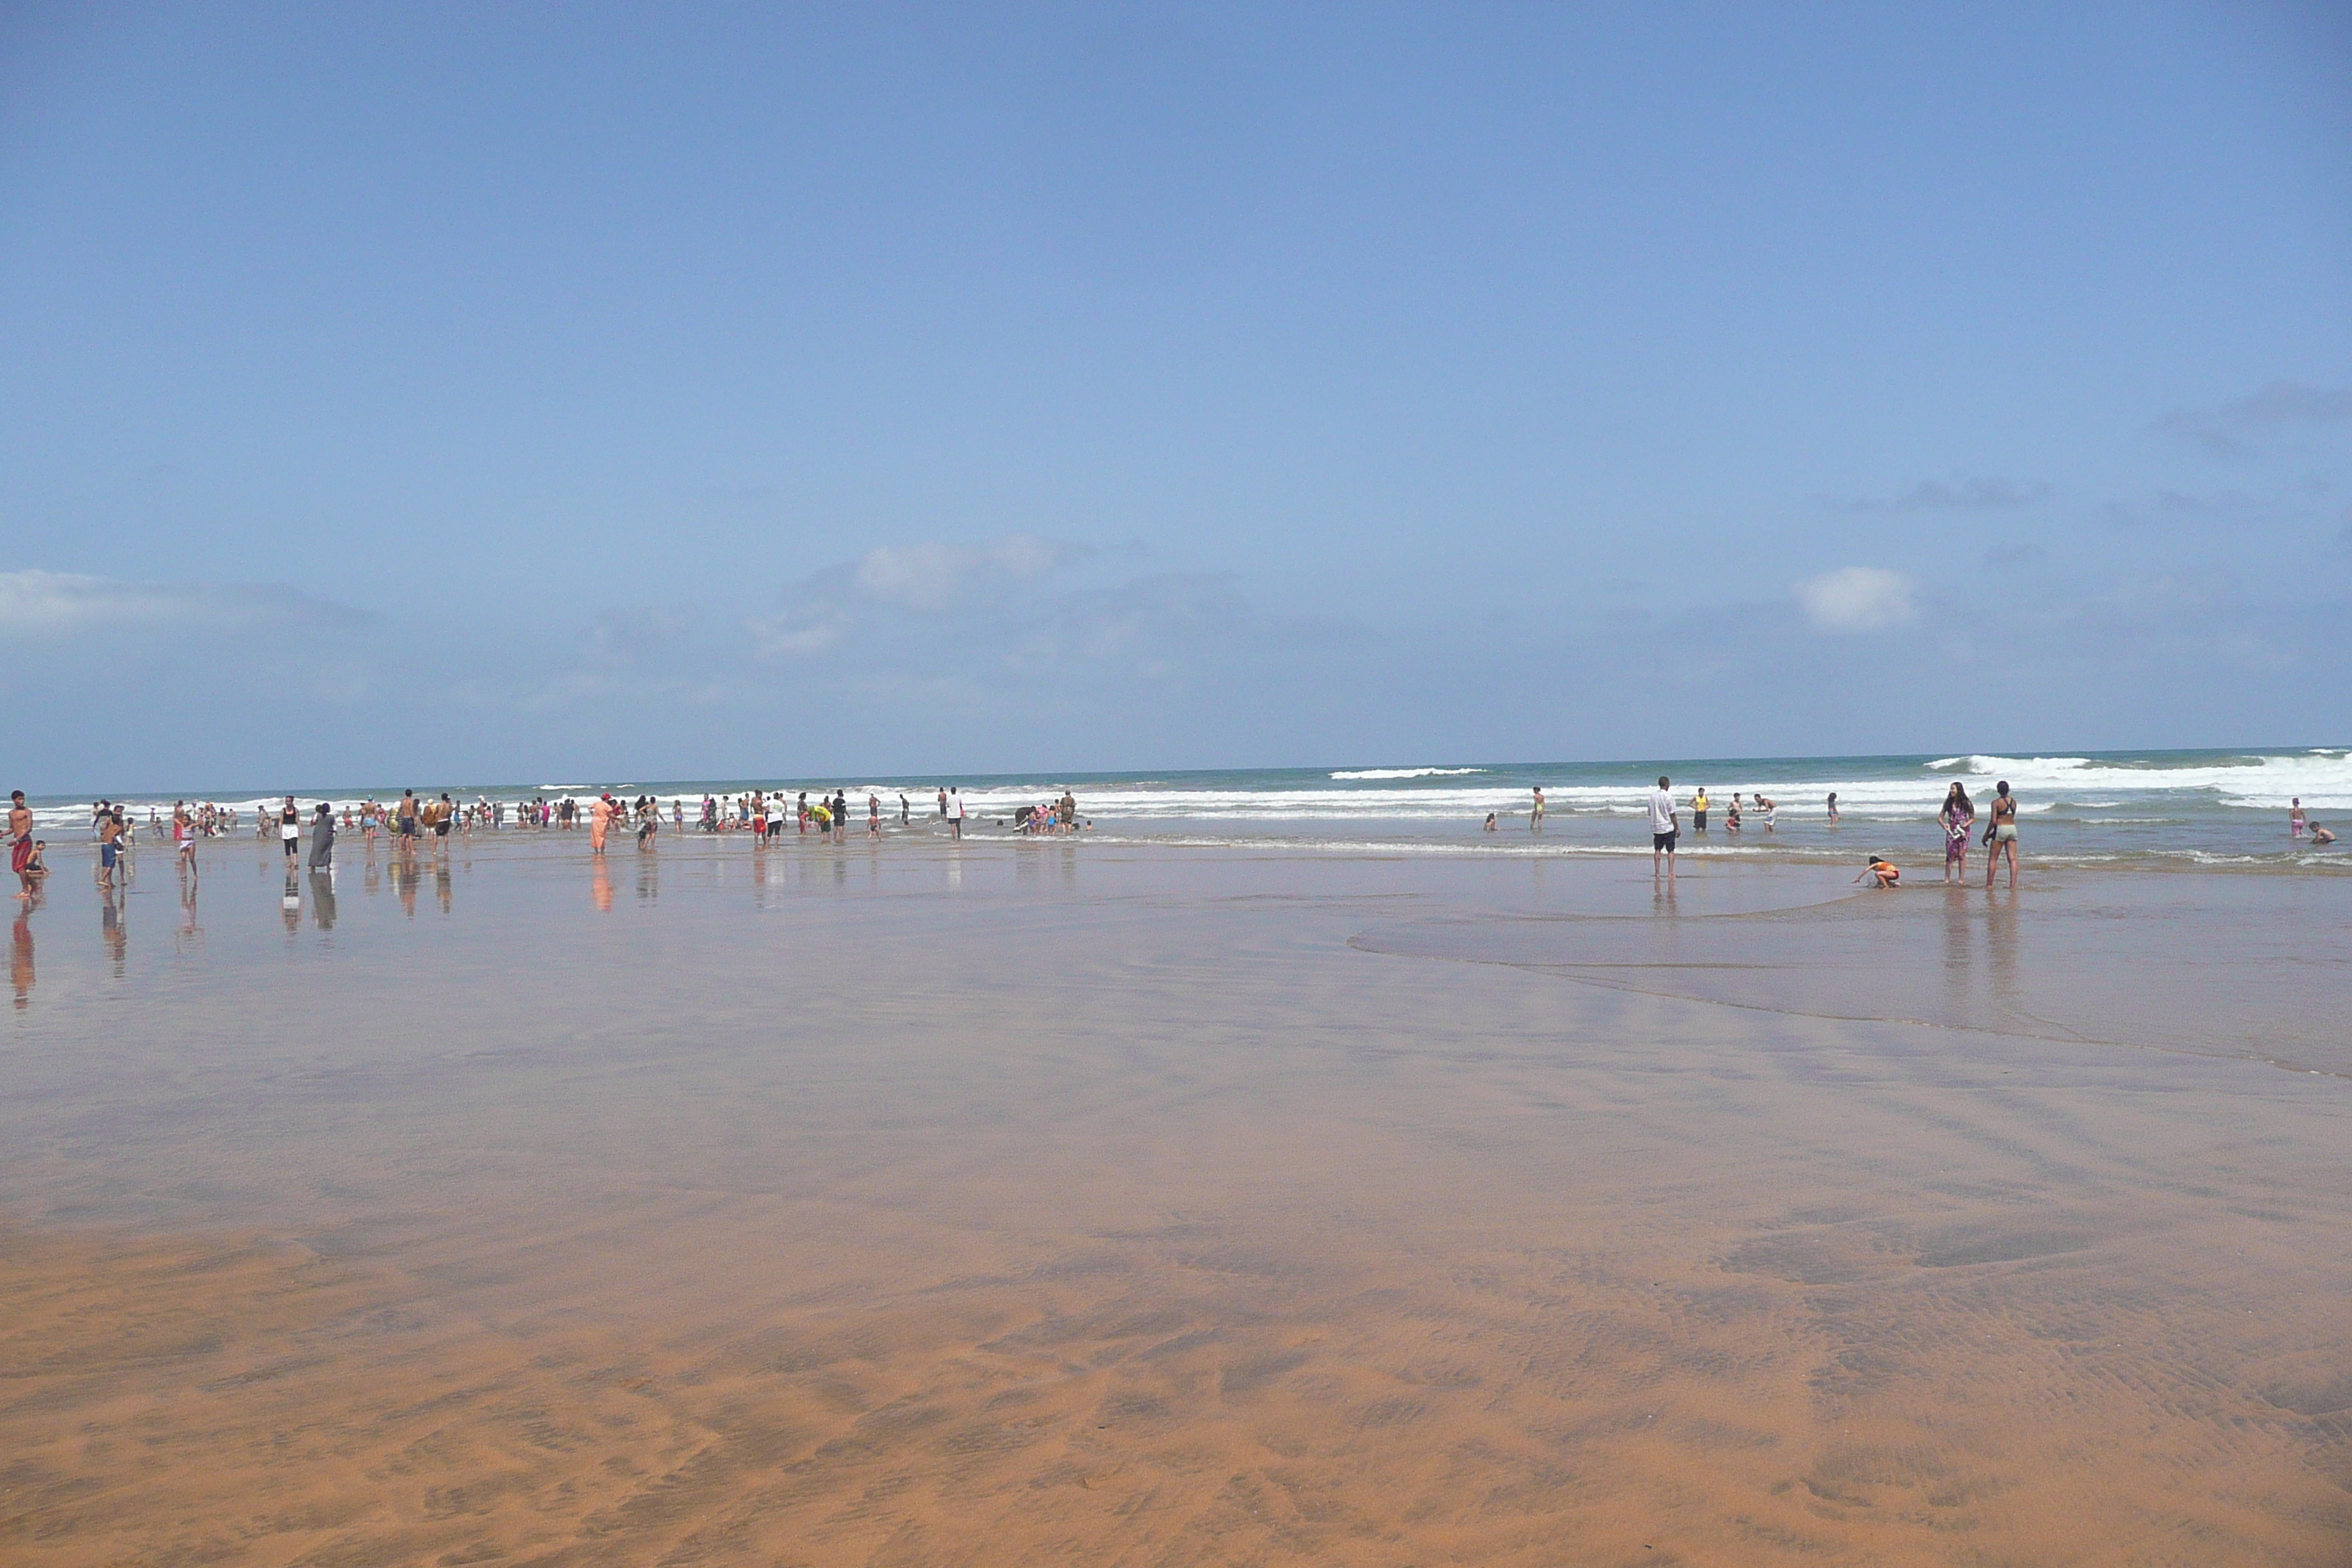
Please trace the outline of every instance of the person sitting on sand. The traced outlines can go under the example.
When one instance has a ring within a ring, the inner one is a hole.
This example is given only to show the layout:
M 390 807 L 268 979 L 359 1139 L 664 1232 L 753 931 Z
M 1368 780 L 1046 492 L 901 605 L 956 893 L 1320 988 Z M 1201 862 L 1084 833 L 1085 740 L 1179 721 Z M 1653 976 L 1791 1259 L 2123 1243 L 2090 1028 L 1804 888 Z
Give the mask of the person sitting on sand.
M 2315 821 L 2310 821 L 2307 825 L 2314 845 L 2327 845 L 2336 842 L 2337 836 Z
M 46 840 L 35 840 L 30 853 L 22 870 L 25 885 L 29 889 L 37 889 L 49 873 L 45 858 Z
M 1869 860 L 1864 872 L 1857 876 L 1854 881 L 1858 883 L 1867 879 L 1872 879 L 1876 889 L 1894 889 L 1899 884 L 1900 868 L 1882 857 L 1874 856 Z

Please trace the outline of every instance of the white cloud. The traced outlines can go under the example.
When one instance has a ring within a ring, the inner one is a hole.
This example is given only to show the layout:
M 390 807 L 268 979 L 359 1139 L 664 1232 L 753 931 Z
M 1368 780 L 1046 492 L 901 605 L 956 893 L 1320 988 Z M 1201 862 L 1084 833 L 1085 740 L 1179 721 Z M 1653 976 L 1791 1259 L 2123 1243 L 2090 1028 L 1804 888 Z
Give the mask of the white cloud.
M 853 578 L 858 590 L 870 596 L 917 610 L 939 610 L 951 602 L 969 569 L 967 550 L 933 541 L 910 546 L 881 546 L 871 551 L 859 562 Z
M 1791 589 L 1811 624 L 1818 630 L 1834 633 L 1871 632 L 1910 620 L 1916 614 L 1914 582 L 1905 574 L 1881 567 L 1850 566 L 1795 584 Z
M 999 569 L 1018 577 L 1032 578 L 1044 575 L 1084 551 L 1078 548 L 1021 532 L 992 542 L 982 548 L 990 563 Z
M 773 616 L 748 617 L 742 625 L 752 639 L 754 656 L 763 660 L 807 655 L 820 652 L 838 642 L 849 629 L 848 618 L 835 611 L 822 608 L 813 614 L 781 613 Z
M 866 595 L 910 610 L 931 613 L 946 608 L 980 578 L 998 574 L 1030 580 L 1050 572 L 1070 553 L 1068 548 L 1031 535 L 1014 534 L 977 546 L 932 541 L 906 546 L 881 546 L 871 551 L 857 563 L 853 579 L 857 589 Z
M 231 632 L 294 624 L 352 623 L 362 618 L 354 611 L 310 598 L 283 585 L 144 583 L 31 569 L 0 574 L 0 636 L 23 639 L 56 639 L 92 631 L 184 630 Z
M 854 563 L 833 566 L 786 585 L 779 610 L 742 621 L 755 657 L 768 660 L 819 654 L 856 634 L 902 639 L 980 617 L 979 625 L 1020 618 L 1016 593 L 1087 553 L 1085 547 L 1015 533 L 978 544 L 935 541 L 874 548 Z

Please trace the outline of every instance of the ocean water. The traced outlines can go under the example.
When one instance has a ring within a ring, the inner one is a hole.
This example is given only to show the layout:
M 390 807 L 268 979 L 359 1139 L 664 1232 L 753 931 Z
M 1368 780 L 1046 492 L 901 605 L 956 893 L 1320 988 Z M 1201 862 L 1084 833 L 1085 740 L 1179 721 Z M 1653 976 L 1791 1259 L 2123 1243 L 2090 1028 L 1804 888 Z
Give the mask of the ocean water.
M 909 797 L 917 828 L 935 825 L 935 790 L 954 783 L 968 801 L 968 832 L 1006 833 L 1013 810 L 1074 791 L 1093 841 L 1297 846 L 1301 849 L 1531 855 L 1647 854 L 1645 796 L 1658 773 L 1671 775 L 1678 803 L 1704 785 L 1713 799 L 1709 834 L 1685 833 L 1685 851 L 1708 857 L 1857 861 L 1873 851 L 1923 864 L 1940 863 L 1941 837 L 1933 819 L 1950 782 L 1961 781 L 1984 817 L 1997 781 L 2006 779 L 2020 800 L 2024 855 L 2042 863 L 2333 871 L 2352 869 L 2345 845 L 2323 847 L 2289 836 L 2290 802 L 2341 833 L 2352 821 L 2352 747 L 2308 747 L 2251 752 L 2187 751 L 2020 756 L 1983 755 L 1755 758 L 1544 763 L 1456 763 L 1294 769 L 936 777 L 695 779 L 619 778 L 488 783 L 413 782 L 463 801 L 586 798 L 600 791 L 686 801 L 690 820 L 706 793 L 727 800 L 749 791 L 847 790 L 857 819 L 869 791 L 883 800 L 887 827 L 896 835 L 899 795 Z M 36 802 L 37 820 L 68 843 L 87 835 L 89 802 L 48 796 Z M 399 785 L 295 788 L 302 803 L 396 799 Z M 1735 792 L 1747 802 L 1761 792 L 1778 805 L 1772 829 L 1751 808 L 1741 834 L 1727 832 L 1724 816 Z M 202 797 L 239 808 L 247 829 L 282 790 Z M 1528 806 L 1538 785 L 1548 798 L 1543 830 L 1533 832 Z M 152 805 L 169 815 L 170 795 L 130 799 L 142 822 Z M 1829 822 L 1826 799 L 1835 793 L 1843 820 Z

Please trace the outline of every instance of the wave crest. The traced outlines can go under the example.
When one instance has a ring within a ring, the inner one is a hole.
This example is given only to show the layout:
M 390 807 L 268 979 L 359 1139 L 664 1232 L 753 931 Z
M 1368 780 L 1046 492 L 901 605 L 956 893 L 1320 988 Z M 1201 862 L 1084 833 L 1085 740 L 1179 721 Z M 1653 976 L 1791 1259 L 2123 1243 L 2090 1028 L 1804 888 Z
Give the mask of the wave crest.
M 1482 773 L 1488 770 L 1479 767 L 1447 767 L 1426 766 L 1409 768 L 1374 769 L 1332 772 L 1327 776 L 1335 781 L 1396 780 L 1436 776 L 1456 776 Z

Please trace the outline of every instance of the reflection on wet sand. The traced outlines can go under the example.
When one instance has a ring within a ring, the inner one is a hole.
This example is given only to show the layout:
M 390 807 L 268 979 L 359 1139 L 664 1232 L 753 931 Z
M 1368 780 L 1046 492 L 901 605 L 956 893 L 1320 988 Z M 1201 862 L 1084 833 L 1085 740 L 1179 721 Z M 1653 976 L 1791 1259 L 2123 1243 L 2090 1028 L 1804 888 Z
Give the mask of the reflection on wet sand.
M 1580 982 L 1814 1016 L 1902 1022 L 2245 1057 L 2298 1068 L 2352 1075 L 2352 1053 L 2336 1010 L 2352 984 L 2352 911 L 2327 883 L 2308 879 L 2147 877 L 2123 891 L 2111 878 L 2055 880 L 2033 894 L 1926 887 L 1796 908 L 1682 920 L 1455 912 L 1372 928 L 1354 940 L 1363 951 L 1527 966 Z
M 2115 889 L 1960 906 L 1857 901 L 1780 909 L 1691 878 L 1671 920 L 1498 916 L 1478 872 L 1246 858 L 1047 856 L 981 847 L 875 861 L 848 898 L 811 861 L 763 889 L 740 859 L 679 853 L 662 897 L 613 909 L 604 868 L 485 860 L 451 920 L 412 927 L 364 906 L 275 966 L 244 962 L 240 924 L 169 997 L 61 985 L 11 1037 L 0 1200 L 22 1223 L 0 1245 L 1 1448 L 11 1457 L 0 1557 L 55 1563 L 246 1554 L 272 1561 L 2331 1563 L 2352 1531 L 2352 1384 L 2343 1376 L 2352 1274 L 2342 1081 L 2246 1062 L 2028 1033 L 1937 1029 L 1643 994 L 1666 984 L 1764 985 L 1791 942 L 1820 953 L 1832 994 L 1868 975 L 1895 1002 L 2034 1020 L 2058 963 L 2100 953 Z M 1541 889 L 1552 907 L 1648 908 L 1650 892 L 1554 871 Z M 2219 894 L 2242 931 L 2271 918 Z
M 35 942 L 30 918 L 32 911 L 29 900 L 27 907 L 19 912 L 12 927 L 12 982 L 14 988 L 16 1007 L 20 1010 L 27 1008 L 37 981 Z
M 114 889 L 107 888 L 100 891 L 100 927 L 102 945 L 108 955 L 111 975 L 118 979 L 123 977 L 128 957 L 128 934 L 122 921 L 124 895 Z
M 203 929 L 197 919 L 198 908 L 199 879 L 194 873 L 183 874 L 180 881 L 181 921 L 174 931 L 173 945 L 175 953 L 189 955 L 200 947 L 204 937 Z

